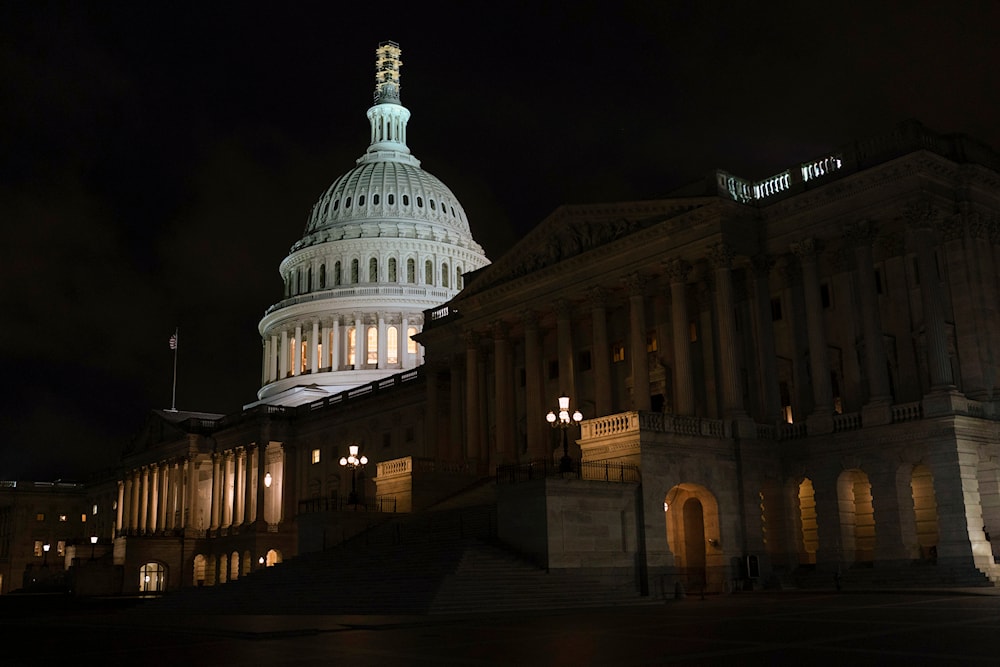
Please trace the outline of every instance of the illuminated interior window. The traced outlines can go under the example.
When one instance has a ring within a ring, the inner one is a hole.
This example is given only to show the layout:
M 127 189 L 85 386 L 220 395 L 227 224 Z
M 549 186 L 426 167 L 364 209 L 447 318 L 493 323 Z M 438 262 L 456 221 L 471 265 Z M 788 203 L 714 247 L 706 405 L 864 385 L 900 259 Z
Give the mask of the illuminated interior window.
M 160 592 L 164 590 L 166 577 L 164 569 L 161 564 L 154 562 L 150 562 L 143 565 L 140 569 L 139 577 L 140 591 L 145 592 Z
M 623 344 L 621 341 L 617 341 L 612 344 L 612 359 L 615 363 L 619 362 L 623 362 L 625 359 L 625 349 Z
M 45 514 L 43 513 L 37 513 L 36 516 L 36 521 L 40 522 L 44 522 L 45 520 Z
M 348 363 L 353 364 L 356 357 L 356 328 L 351 327 L 348 333 Z
M 81 516 L 81 521 L 82 523 L 86 523 L 87 519 L 87 515 L 86 513 L 82 513 Z
M 92 509 L 92 514 L 96 516 L 98 513 L 98 506 L 97 504 L 93 504 Z
M 646 341 L 647 345 L 647 352 L 656 352 L 658 349 L 658 344 L 656 335 L 655 331 L 651 331 L 647 333 Z
M 33 552 L 34 556 L 39 557 L 43 556 L 43 542 L 37 539 L 34 543 L 34 548 Z
M 307 344 L 304 339 L 300 345 L 300 369 L 303 371 L 307 370 Z
M 370 326 L 367 330 L 367 364 L 378 364 L 378 329 L 374 326 Z
M 398 329 L 394 325 L 387 328 L 387 363 L 391 364 L 395 364 L 399 362 L 398 355 L 398 351 L 399 347 L 398 342 Z
M 65 556 L 65 550 L 66 542 L 62 540 L 57 542 L 56 548 L 56 552 L 58 556 Z
M 417 333 L 416 327 L 408 327 L 407 332 L 407 350 L 409 354 L 417 354 L 417 342 L 413 338 Z
M 316 448 L 312 449 L 311 456 L 311 461 L 314 465 L 320 462 L 320 449 Z
M 317 346 L 317 357 L 318 363 L 320 367 L 326 367 L 325 360 L 323 354 L 323 345 L 321 341 Z

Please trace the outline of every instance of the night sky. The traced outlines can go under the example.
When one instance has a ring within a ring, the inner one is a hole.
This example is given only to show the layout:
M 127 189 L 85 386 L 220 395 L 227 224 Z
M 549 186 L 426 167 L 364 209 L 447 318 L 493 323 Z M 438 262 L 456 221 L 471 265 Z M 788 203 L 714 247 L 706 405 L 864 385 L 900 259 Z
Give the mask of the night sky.
M 0 479 L 82 478 L 89 469 L 112 465 L 153 408 L 170 408 L 173 357 L 167 338 L 180 327 L 178 409 L 230 413 L 256 398 L 261 362 L 257 324 L 265 309 L 282 298 L 278 264 L 302 233 L 311 205 L 366 150 L 376 45 L 389 38 L 403 47 L 402 102 L 412 111 L 407 142 L 425 169 L 449 185 L 466 207 L 475 236 L 494 260 L 559 204 L 657 198 L 718 168 L 755 180 L 915 117 L 940 132 L 964 132 L 1000 148 L 997 28 L 1000 6 L 996 1 L 792 3 L 671 2 L 449 3 L 352 3 L 369 10 L 347 9 L 348 3 L 202 2 L 48 2 L 29 0 L 0 6 L 0 313 Z

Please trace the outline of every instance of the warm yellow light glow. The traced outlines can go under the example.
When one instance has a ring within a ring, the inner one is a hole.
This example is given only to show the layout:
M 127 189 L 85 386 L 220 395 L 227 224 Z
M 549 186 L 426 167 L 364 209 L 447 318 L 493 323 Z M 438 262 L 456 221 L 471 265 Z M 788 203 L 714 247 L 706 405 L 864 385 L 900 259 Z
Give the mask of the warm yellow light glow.
M 357 445 L 350 445 L 349 448 L 349 452 L 351 457 L 356 457 L 359 451 L 359 446 Z
M 558 398 L 558 405 L 561 411 L 559 412 L 568 411 L 569 406 L 570 402 L 570 398 L 567 396 L 562 396 Z
M 272 484 L 272 476 L 270 472 L 267 472 L 264 477 L 264 484 L 266 488 L 270 488 Z
M 50 551 L 51 545 L 47 543 L 43 545 L 43 551 L 46 552 L 46 553 Z
M 95 535 L 90 537 L 90 541 L 92 545 L 96 545 L 98 541 L 98 537 Z
M 546 416 L 546 420 L 550 423 L 554 423 L 557 419 L 557 418 L 554 412 L 550 411 Z

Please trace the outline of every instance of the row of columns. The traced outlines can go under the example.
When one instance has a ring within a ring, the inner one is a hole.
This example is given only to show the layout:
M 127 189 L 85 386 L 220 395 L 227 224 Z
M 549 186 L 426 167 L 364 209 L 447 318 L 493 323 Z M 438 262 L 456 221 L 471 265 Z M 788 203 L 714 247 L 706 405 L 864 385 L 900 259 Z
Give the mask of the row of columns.
M 503 461 L 514 458 L 514 392 L 507 325 L 497 321 L 492 327 L 495 390 L 496 452 L 487 452 L 479 411 L 470 407 L 481 405 L 480 332 L 465 331 L 466 458 Z M 814 410 L 809 418 L 810 433 L 832 432 L 834 401 L 816 241 L 807 239 L 789 246 L 801 270 Z M 880 419 L 889 419 L 890 383 L 875 281 L 872 244 L 877 235 L 874 223 L 864 222 L 847 228 L 845 237 L 853 248 L 858 283 L 869 397 L 868 404 L 885 407 Z M 721 413 L 728 421 L 747 418 L 739 370 L 735 293 L 732 276 L 734 252 L 722 242 L 707 249 L 715 291 L 714 304 L 720 357 L 715 365 L 720 391 Z M 761 371 L 759 382 L 761 410 L 767 422 L 781 419 L 781 399 L 778 384 L 769 277 L 775 263 L 772 257 L 760 256 L 751 259 L 753 328 L 757 363 Z M 673 351 L 674 414 L 694 415 L 696 409 L 687 292 L 691 264 L 682 258 L 668 258 L 663 264 L 670 286 Z M 932 389 L 953 387 L 940 289 L 930 237 L 925 228 L 916 227 L 913 235 L 922 279 L 928 359 Z M 521 312 L 524 333 L 526 424 L 529 458 L 549 455 L 544 430 L 543 364 L 537 312 Z M 629 354 L 632 376 L 632 410 L 650 410 L 649 377 L 645 317 L 647 280 L 634 274 L 623 281 L 628 294 Z M 597 287 L 588 294 L 593 331 L 593 394 L 597 416 L 611 412 L 611 363 L 607 327 L 607 291 Z M 573 334 L 570 303 L 564 300 L 554 303 L 560 384 L 560 391 L 579 397 L 574 371 Z M 865 415 L 875 420 L 875 411 Z
M 118 491 L 116 525 L 119 532 L 125 531 L 151 534 L 158 532 L 178 530 L 190 526 L 197 503 L 197 464 L 189 459 L 178 461 L 156 463 L 133 470 L 124 479 L 118 482 Z
M 388 322 L 386 313 L 378 313 L 374 319 L 355 312 L 352 323 L 341 326 L 340 316 L 321 323 L 317 320 L 271 333 L 264 338 L 262 384 L 269 384 L 285 377 L 296 376 L 306 372 L 317 373 L 321 369 L 333 371 L 345 370 L 351 366 L 356 369 L 372 366 L 382 369 L 396 368 L 409 369 L 422 363 L 422 349 L 415 342 L 411 344 L 410 337 L 420 332 L 420 325 L 406 316 L 399 317 L 399 322 Z M 368 363 L 368 329 L 377 327 L 377 360 L 373 365 Z M 389 328 L 394 328 L 396 339 L 392 357 L 389 348 Z M 354 334 L 354 349 L 351 355 L 350 338 Z

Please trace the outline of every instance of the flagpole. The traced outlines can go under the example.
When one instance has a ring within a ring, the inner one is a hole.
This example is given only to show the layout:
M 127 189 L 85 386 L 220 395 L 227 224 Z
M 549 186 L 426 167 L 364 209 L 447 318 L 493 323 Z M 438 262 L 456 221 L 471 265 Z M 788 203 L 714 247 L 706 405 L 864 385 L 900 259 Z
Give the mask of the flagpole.
M 171 340 L 171 346 L 174 352 L 173 376 L 172 399 L 172 404 L 171 411 L 176 412 L 176 390 L 177 368 L 178 340 L 179 328 L 175 328 L 175 333 Z

